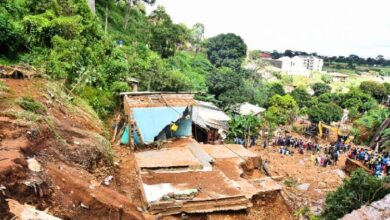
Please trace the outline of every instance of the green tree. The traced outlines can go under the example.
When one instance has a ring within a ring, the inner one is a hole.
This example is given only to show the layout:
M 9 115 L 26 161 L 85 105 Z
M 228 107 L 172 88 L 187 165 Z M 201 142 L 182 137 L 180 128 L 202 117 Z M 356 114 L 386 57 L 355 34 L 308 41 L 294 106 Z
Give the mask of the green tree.
M 246 102 L 250 102 L 254 100 L 255 90 L 252 83 L 246 79 L 248 74 L 245 70 L 241 69 L 235 71 L 227 67 L 221 67 L 223 68 L 218 68 L 206 75 L 206 84 L 210 93 L 214 95 L 216 99 L 220 101 L 220 105 L 226 107 L 233 104 Z
M 13 22 L 3 14 L 0 13 L 0 50 L 2 55 L 4 55 L 8 57 L 15 58 L 18 51 L 19 50 L 23 49 L 22 46 L 23 39 L 22 34 L 22 30 L 16 26 Z
M 325 209 L 322 215 L 323 218 L 327 220 L 335 220 L 340 218 L 354 210 L 359 209 L 363 205 L 376 201 L 382 198 L 389 193 L 390 193 L 390 189 L 385 187 L 385 183 L 388 182 L 388 179 L 380 179 L 376 177 L 372 176 L 361 169 L 357 169 L 352 175 L 351 179 L 344 179 L 343 184 L 335 191 L 328 194 L 326 200 L 325 205 Z
M 211 63 L 217 67 L 230 67 L 236 69 L 240 67 L 246 55 L 247 46 L 240 36 L 230 33 L 228 34 L 221 34 L 207 40 L 205 46 L 207 50 L 207 54 L 208 58 L 211 62 Z
M 160 6 L 150 14 L 150 19 L 152 24 L 152 32 L 151 49 L 159 53 L 163 58 L 167 58 L 174 55 L 178 47 L 188 40 L 189 36 L 189 32 L 185 26 L 179 25 L 173 23 L 170 17 L 162 6 Z
M 338 121 L 342 118 L 343 114 L 343 111 L 341 107 L 333 103 L 319 103 L 318 105 L 314 105 L 309 108 L 308 110 L 308 114 L 309 118 L 312 122 L 317 123 L 321 121 L 326 123 L 330 123 L 333 121 Z
M 286 94 L 284 90 L 283 85 L 280 83 L 269 83 L 271 84 L 267 84 L 268 89 L 269 97 L 273 97 L 275 95 L 279 95 L 284 96 Z
M 259 117 L 258 117 L 251 115 L 245 116 L 241 115 L 237 115 L 230 121 L 229 128 L 227 135 L 227 137 L 231 140 L 232 140 L 237 137 L 242 138 L 244 141 L 244 146 L 249 146 L 250 144 L 250 138 L 253 137 L 257 137 L 259 134 L 260 129 L 261 129 L 263 124 Z
M 276 95 L 270 98 L 269 105 L 270 106 L 265 113 L 265 117 L 268 122 L 275 124 L 283 124 L 287 122 L 292 119 L 292 117 L 297 113 L 298 107 L 297 109 L 297 104 L 293 97 L 289 95 L 282 96 L 280 95 Z
M 133 5 L 139 5 L 140 2 L 143 2 L 147 4 L 151 5 L 155 4 L 156 0 L 124 0 L 126 5 L 125 13 L 124 18 L 124 22 L 123 27 L 125 31 L 128 27 L 128 25 L 131 9 Z
M 386 95 L 386 88 L 384 85 L 384 84 L 374 81 L 364 81 L 360 84 L 359 88 L 365 93 L 369 94 L 375 98 L 376 100 L 381 101 Z
M 311 97 L 309 93 L 307 92 L 305 88 L 301 87 L 295 89 L 291 92 L 291 96 L 295 99 L 297 103 L 300 108 L 305 107 L 307 106 L 309 101 L 310 101 Z
M 202 43 L 204 39 L 205 26 L 201 23 L 197 23 L 193 25 L 190 31 L 191 38 L 190 39 L 193 49 L 195 52 L 199 52 L 201 49 Z
M 314 95 L 316 96 L 320 96 L 320 95 L 325 93 L 329 93 L 331 92 L 331 88 L 328 84 L 322 83 L 314 83 L 312 86 L 313 92 L 314 90 Z
M 364 93 L 359 89 L 357 88 L 353 88 L 347 93 L 343 94 L 339 94 L 338 104 L 343 108 L 347 108 L 349 109 L 353 108 L 357 109 L 360 113 L 362 113 L 371 109 L 375 108 L 378 104 L 377 102 L 370 94 Z

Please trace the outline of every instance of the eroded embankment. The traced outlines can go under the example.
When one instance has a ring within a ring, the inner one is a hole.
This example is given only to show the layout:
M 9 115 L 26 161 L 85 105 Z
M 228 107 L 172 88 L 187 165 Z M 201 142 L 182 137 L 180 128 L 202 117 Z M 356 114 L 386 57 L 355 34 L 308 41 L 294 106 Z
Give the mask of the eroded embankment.
M 2 87 L 0 99 L 0 219 L 13 217 L 10 212 L 6 199 L 13 199 L 22 204 L 27 203 L 40 210 L 48 209 L 49 214 L 66 219 L 141 219 L 145 218 L 127 197 L 119 192 L 116 184 L 104 185 L 104 178 L 114 174 L 114 156 L 110 143 L 106 140 L 102 123 L 93 111 L 81 100 L 68 96 L 58 84 L 43 79 L 25 80 L 7 79 L 1 80 Z

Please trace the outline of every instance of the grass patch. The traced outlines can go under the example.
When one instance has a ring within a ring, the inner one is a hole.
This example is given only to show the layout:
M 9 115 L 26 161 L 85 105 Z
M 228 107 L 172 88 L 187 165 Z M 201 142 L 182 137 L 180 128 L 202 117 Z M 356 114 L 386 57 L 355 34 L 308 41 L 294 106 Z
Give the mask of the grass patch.
M 284 183 L 286 186 L 292 188 L 290 187 L 294 187 L 298 185 L 298 182 L 296 178 L 294 177 L 289 177 L 285 179 Z
M 110 165 L 113 166 L 114 164 L 114 158 L 115 154 L 112 147 L 111 143 L 104 137 L 98 134 L 94 133 L 94 135 L 93 135 L 96 141 L 99 142 L 98 149 L 101 153 L 102 152 L 105 157 Z
M 34 123 L 42 120 L 43 118 L 43 116 L 42 116 L 30 111 L 16 111 L 12 109 L 9 109 L 2 112 L 5 116 L 13 117 L 17 119 Z
M 45 108 L 42 104 L 37 102 L 33 99 L 30 97 L 21 97 L 17 102 L 18 105 L 25 110 L 28 111 L 38 114 L 42 114 L 46 113 L 46 109 Z

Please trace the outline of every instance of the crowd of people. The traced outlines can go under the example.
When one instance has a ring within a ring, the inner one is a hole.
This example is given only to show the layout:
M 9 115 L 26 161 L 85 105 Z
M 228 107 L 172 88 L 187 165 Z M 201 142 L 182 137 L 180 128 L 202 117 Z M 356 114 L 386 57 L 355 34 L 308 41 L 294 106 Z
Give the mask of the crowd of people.
M 342 139 L 331 145 L 327 144 L 323 145 L 310 141 L 306 141 L 300 138 L 297 138 L 290 135 L 283 136 L 278 136 L 275 140 L 275 144 L 280 147 L 278 152 L 283 155 L 292 155 L 296 153 L 302 154 L 307 153 L 311 153 L 311 161 L 316 165 L 325 167 L 331 165 L 336 165 L 341 153 L 348 153 L 348 157 L 352 159 L 358 160 L 362 162 L 371 170 L 374 175 L 379 176 L 390 176 L 390 152 L 386 151 L 381 153 L 379 153 L 369 148 L 358 147 L 354 146 L 352 148 L 351 144 L 345 144 L 344 140 Z
M 340 154 L 349 150 L 351 146 L 344 144 L 344 141 L 342 140 L 337 141 L 334 145 L 320 145 L 319 143 L 315 143 L 311 141 L 305 141 L 302 139 L 296 138 L 290 135 L 285 136 L 278 136 L 276 139 L 276 145 L 280 146 L 279 153 L 283 155 L 292 155 L 295 153 L 303 154 L 306 152 L 311 152 L 311 161 L 316 165 L 325 167 L 329 165 L 336 165 L 339 158 Z
M 367 148 L 357 147 L 353 147 L 350 151 L 348 155 L 351 159 L 353 159 L 361 161 L 372 171 L 375 176 L 390 176 L 390 153 L 385 151 L 381 153 L 379 153 L 371 149 Z

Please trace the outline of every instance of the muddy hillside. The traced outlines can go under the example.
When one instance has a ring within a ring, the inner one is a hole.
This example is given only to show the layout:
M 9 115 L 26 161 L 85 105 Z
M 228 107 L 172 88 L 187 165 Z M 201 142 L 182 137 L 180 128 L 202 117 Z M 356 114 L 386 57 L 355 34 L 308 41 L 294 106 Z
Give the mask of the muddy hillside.
M 37 210 L 44 210 L 54 216 L 65 219 L 141 219 L 145 218 L 124 194 L 117 192 L 120 190 L 112 182 L 112 177 L 115 173 L 114 165 L 116 160 L 110 143 L 107 139 L 107 133 L 102 123 L 95 113 L 82 101 L 65 93 L 62 87 L 57 84 L 41 79 L 28 80 L 2 79 L 0 85 L 0 219 L 9 219 L 14 215 L 9 211 L 17 212 L 24 203 Z

